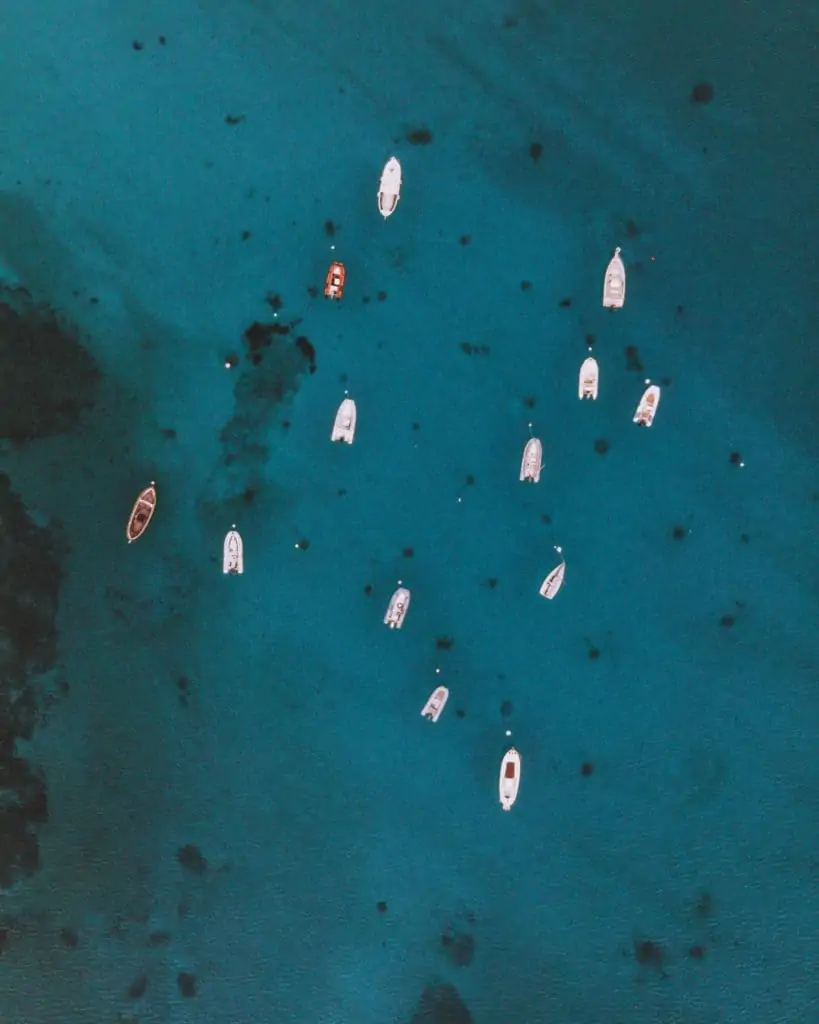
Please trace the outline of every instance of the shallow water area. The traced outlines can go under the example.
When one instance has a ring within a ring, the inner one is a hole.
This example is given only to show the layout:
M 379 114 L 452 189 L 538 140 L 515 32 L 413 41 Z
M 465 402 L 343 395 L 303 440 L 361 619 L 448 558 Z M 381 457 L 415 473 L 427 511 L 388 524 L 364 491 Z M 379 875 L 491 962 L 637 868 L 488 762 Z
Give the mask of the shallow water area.
M 601 4 L 420 5 L 393 14 L 367 0 L 328 22 L 317 5 L 179 0 L 118 9 L 97 0 L 65 5 L 6 0 L 0 21 L 0 302 L 21 312 L 24 335 L 0 327 L 2 522 L 3 808 L 14 790 L 14 824 L 31 837 L 0 904 L 0 1016 L 11 1021 L 504 1022 L 743 1022 L 752 1013 L 797 1024 L 815 1001 L 816 917 L 817 505 L 812 248 L 819 22 L 806 10 L 775 17 L 758 2 L 669 12 L 642 0 L 616 11 Z M 386 222 L 375 206 L 380 168 L 393 153 L 403 164 L 402 200 Z M 520 797 L 509 815 L 498 804 L 498 766 L 510 744 L 522 753 Z M 159 503 L 145 535 L 129 546 L 123 530 L 136 494 L 155 480 Z M 603 270 L 617 245 L 629 276 L 624 309 L 601 308 Z M 347 392 L 358 404 L 355 444 L 330 444 L 334 413 Z M 222 541 L 234 523 L 244 539 L 245 574 L 222 575 Z M 601 368 L 598 401 L 577 401 L 577 373 L 590 348 Z M 544 443 L 540 483 L 519 482 L 520 453 L 533 433 Z M 631 420 L 648 379 L 663 388 L 654 426 L 641 430 Z M 404 628 L 388 631 L 382 617 L 399 581 L 413 592 Z M 553 602 L 537 596 L 542 579 L 564 557 L 567 577 Z M 330 261 L 347 266 L 343 300 L 321 295 Z M 22 760 L 47 781 L 47 815 L 20 776 Z M 437 684 L 451 693 L 436 725 L 419 714 Z M 38 415 L 25 419 L 13 400 L 22 387 Z

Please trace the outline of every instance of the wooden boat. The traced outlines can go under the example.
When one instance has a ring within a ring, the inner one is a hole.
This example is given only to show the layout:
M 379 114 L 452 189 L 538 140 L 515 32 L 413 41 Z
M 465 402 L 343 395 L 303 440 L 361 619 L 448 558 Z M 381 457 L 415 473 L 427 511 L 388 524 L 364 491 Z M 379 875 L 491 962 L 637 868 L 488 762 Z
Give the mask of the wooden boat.
M 639 402 L 634 416 L 632 421 L 639 425 L 649 427 L 652 425 L 659 404 L 661 393 L 660 387 L 656 385 L 650 385 L 643 394 Z
M 504 811 L 509 811 L 517 799 L 521 774 L 521 756 L 513 746 L 505 754 L 501 763 L 499 781 L 499 795 L 501 805 Z
M 244 569 L 243 550 L 243 541 L 234 524 L 225 536 L 223 546 L 223 574 L 243 574 Z
M 155 510 L 157 501 L 156 483 L 152 482 L 139 495 L 134 504 L 126 526 L 126 536 L 128 543 L 135 541 L 144 533 L 151 520 Z
M 566 564 L 565 561 L 561 561 L 545 578 L 539 590 L 540 595 L 547 599 L 553 599 L 560 589 L 564 581 Z
M 440 716 L 449 697 L 449 691 L 447 687 L 443 686 L 439 686 L 432 693 L 421 711 L 421 715 L 433 723 L 437 721 Z
M 393 594 L 389 602 L 387 611 L 384 618 L 384 622 L 391 629 L 400 629 L 404 622 L 410 603 L 411 595 L 410 591 L 406 588 L 399 586 Z
M 532 437 L 526 444 L 523 453 L 520 472 L 520 481 L 526 481 L 535 483 L 539 482 L 540 473 L 542 468 L 542 445 L 539 439 Z
M 578 389 L 578 396 L 580 400 L 587 399 L 597 400 L 598 395 L 599 369 L 597 361 L 592 357 L 587 357 L 581 366 L 579 374 Z
M 326 276 L 324 292 L 325 297 L 335 300 L 340 300 L 342 297 L 346 279 L 346 271 L 344 263 L 337 261 L 331 263 Z
M 402 171 L 400 163 L 397 158 L 391 157 L 383 168 L 377 195 L 379 211 L 386 220 L 395 210 L 399 201 L 402 182 Z
M 331 435 L 331 441 L 349 444 L 353 444 L 356 429 L 357 415 L 356 405 L 353 399 L 346 397 L 341 403 L 337 411 Z
M 624 264 L 620 256 L 621 249 L 617 247 L 608 265 L 604 276 L 603 299 L 603 307 L 613 309 L 622 308 L 625 300 L 626 286 L 626 276 Z

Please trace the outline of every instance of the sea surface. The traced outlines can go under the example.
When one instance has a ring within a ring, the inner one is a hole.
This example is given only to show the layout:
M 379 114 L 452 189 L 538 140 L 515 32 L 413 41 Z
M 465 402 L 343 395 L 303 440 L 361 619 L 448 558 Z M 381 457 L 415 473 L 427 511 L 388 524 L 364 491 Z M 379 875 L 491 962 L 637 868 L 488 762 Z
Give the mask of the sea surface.
M 816 243 L 819 236 L 819 7 L 814 3 L 523 0 L 395 4 L 268 0 L 4 0 L 0 13 L 0 298 L 26 326 L 13 343 L 0 331 L 1 470 L 26 517 L 25 564 L 47 550 L 57 618 L 24 680 L 37 705 L 37 726 L 13 738 L 14 760 L 45 781 L 48 810 L 22 822 L 37 849 L 0 895 L 0 1019 L 11 1024 L 194 1022 L 207 1024 L 805 1024 L 818 1018 L 819 449 Z M 626 307 L 614 313 L 601 307 L 603 270 L 618 245 L 628 270 Z M 375 206 L 379 174 L 391 154 L 403 163 L 401 203 L 386 222 Z M 128 546 L 123 529 L 135 497 L 153 480 L 159 504 L 145 536 Z M 519 798 L 508 815 L 498 804 L 498 765 L 511 744 L 523 757 Z M 334 412 L 347 391 L 358 403 L 354 446 L 330 444 Z M 222 538 L 234 523 L 244 539 L 245 574 L 222 575 Z M 578 402 L 577 372 L 590 347 L 601 368 L 599 400 Z M 663 387 L 654 426 L 640 430 L 631 420 L 647 379 Z M 388 631 L 382 617 L 399 580 L 413 593 L 404 629 Z M 519 482 L 521 449 L 532 434 L 544 443 L 540 483 Z M 348 270 L 342 302 L 325 301 L 321 288 L 332 259 Z M 541 579 L 565 557 L 565 585 L 552 602 L 538 596 Z M 437 683 L 452 693 L 434 726 L 419 712 Z M 8 648 L 14 602 L 30 602 L 6 580 L 1 627 Z M 5 517 L 3 543 L 24 551 Z

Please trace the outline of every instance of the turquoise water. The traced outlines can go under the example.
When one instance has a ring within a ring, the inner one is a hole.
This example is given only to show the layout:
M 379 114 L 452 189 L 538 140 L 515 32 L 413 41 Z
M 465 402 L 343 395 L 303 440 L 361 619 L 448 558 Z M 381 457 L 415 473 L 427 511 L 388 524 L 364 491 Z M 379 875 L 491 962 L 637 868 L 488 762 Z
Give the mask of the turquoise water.
M 819 693 L 815 266 L 819 17 L 812 6 L 776 15 L 758 1 L 669 11 L 659 4 L 442 4 L 397 8 L 177 0 L 171 5 L 6 1 L 0 14 L 0 293 L 3 379 L 3 651 L 29 695 L 29 738 L 16 726 L 16 754 L 47 781 L 48 812 L 29 794 L 26 833 L 37 838 L 0 898 L 0 1015 L 11 1022 L 136 1021 L 500 1024 L 713 1024 L 754 1019 L 806 1022 L 815 1014 Z M 612 315 L 599 305 L 604 267 L 618 244 L 629 269 L 626 308 Z M 391 153 L 403 162 L 402 202 L 386 223 L 375 209 L 378 174 Z M 524 761 L 520 797 L 508 816 L 496 799 L 499 760 L 512 742 Z M 144 538 L 128 547 L 122 533 L 134 497 L 155 479 L 158 510 Z M 352 448 L 329 444 L 333 414 L 346 389 L 357 399 L 359 424 Z M 591 334 L 602 375 L 598 402 L 577 402 L 577 373 Z M 245 575 L 221 575 L 221 538 L 234 522 L 245 540 Z M 545 446 L 540 484 L 517 481 L 529 425 Z M 646 378 L 664 385 L 651 431 L 630 422 Z M 285 326 L 254 366 L 242 334 L 255 322 Z M 567 561 L 566 584 L 552 603 L 537 596 L 557 545 Z M 413 591 L 402 631 L 381 624 L 398 579 Z M 320 289 L 331 259 L 348 267 L 343 302 L 325 302 Z M 439 680 L 452 689 L 448 708 L 433 727 L 418 712 Z M 314 372 L 295 344 L 302 336 L 315 348 Z M 692 102 L 693 87 L 711 84 L 711 102 Z

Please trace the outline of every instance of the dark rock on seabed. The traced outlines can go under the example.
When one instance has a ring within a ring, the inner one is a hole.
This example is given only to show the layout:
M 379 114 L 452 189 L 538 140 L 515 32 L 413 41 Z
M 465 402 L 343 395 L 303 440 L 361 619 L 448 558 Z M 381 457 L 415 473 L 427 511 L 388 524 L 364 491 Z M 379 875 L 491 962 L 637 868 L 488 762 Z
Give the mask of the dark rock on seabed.
M 7 475 L 0 473 L 0 890 L 7 889 L 39 868 L 38 827 L 48 820 L 48 788 L 42 772 L 16 751 L 17 739 L 30 740 L 40 719 L 42 690 L 38 677 L 55 667 L 57 652 L 56 618 L 62 575 L 60 556 L 62 548 L 56 527 L 41 527 L 32 520 Z M 6 440 L 18 445 L 73 430 L 83 411 L 93 405 L 100 374 L 93 358 L 81 344 L 74 327 L 62 325 L 50 308 L 35 304 L 24 288 L 0 288 L 0 443 Z
M 100 374 L 94 359 L 81 344 L 76 329 L 69 325 L 63 325 L 48 307 L 34 304 L 25 289 L 1 289 L 0 294 L 0 430 L 0 438 L 20 443 L 68 432 L 75 427 L 83 411 L 93 405 Z
M 29 518 L 18 496 L 14 494 L 8 476 L 0 475 L 0 656 L 0 890 L 10 888 L 18 880 L 33 873 L 39 867 L 39 852 L 35 828 L 48 819 L 47 785 L 42 773 L 26 759 L 15 754 L 17 738 L 30 739 L 39 718 L 40 695 L 36 677 L 54 666 L 56 659 L 56 617 L 61 571 L 52 530 L 35 525 Z
M 461 998 L 455 986 L 448 983 L 435 983 L 425 986 L 411 1019 L 411 1024 L 472 1024 L 472 1018 L 468 1008 Z

